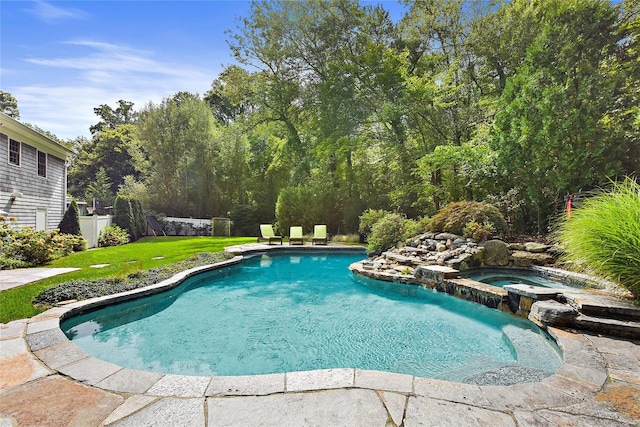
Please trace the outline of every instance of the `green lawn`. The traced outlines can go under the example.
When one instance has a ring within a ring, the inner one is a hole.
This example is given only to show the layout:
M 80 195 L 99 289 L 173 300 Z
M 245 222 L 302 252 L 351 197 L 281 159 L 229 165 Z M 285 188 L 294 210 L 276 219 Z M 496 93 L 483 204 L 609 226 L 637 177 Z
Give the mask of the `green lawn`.
M 31 300 L 41 292 L 49 287 L 72 280 L 90 280 L 127 274 L 132 271 L 141 268 L 146 270 L 166 264 L 174 263 L 185 259 L 194 254 L 206 252 L 219 252 L 228 246 L 254 242 L 256 238 L 248 237 L 146 237 L 133 243 L 121 246 L 95 249 L 73 254 L 45 265 L 45 267 L 70 267 L 81 268 L 81 270 L 45 279 L 23 286 L 0 292 L 0 323 L 6 323 L 13 320 L 31 317 L 39 313 L 38 309 L 31 304 Z M 111 264 L 103 268 L 93 268 L 89 266 L 98 264 Z M 164 257 L 160 259 L 152 258 Z

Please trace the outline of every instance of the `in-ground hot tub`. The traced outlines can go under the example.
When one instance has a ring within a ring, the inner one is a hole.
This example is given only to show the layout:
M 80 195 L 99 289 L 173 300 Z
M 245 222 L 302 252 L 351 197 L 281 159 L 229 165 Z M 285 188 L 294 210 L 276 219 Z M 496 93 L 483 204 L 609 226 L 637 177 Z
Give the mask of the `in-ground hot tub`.
M 496 268 L 493 267 L 489 268 L 480 268 L 461 271 L 459 276 L 501 288 L 506 285 L 521 284 L 527 285 L 561 289 L 571 289 L 584 287 L 584 282 L 573 280 L 569 280 L 568 277 L 563 278 L 557 274 L 554 274 L 552 270 L 515 268 L 510 267 Z

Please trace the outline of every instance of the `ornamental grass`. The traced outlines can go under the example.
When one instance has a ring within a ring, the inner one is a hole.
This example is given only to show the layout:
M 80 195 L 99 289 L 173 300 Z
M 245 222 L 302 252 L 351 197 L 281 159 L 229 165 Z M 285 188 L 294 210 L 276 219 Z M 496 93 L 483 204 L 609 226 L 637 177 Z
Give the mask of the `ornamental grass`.
M 571 218 L 560 221 L 556 236 L 564 252 L 563 259 L 584 271 L 619 283 L 631 292 L 636 300 L 640 300 L 640 184 L 633 179 L 627 178 L 622 182 L 613 183 L 610 189 L 600 191 L 588 197 L 573 210 Z

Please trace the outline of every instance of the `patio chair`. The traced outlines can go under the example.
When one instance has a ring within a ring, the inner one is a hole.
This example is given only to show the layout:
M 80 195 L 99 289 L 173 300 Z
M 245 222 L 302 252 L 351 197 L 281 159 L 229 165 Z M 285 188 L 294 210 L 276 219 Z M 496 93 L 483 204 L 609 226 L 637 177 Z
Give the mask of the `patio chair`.
M 303 229 L 302 226 L 291 226 L 290 228 L 289 245 L 293 245 L 297 243 L 304 245 Z
M 328 240 L 327 238 L 326 225 L 315 225 L 314 228 L 314 234 L 312 238 L 312 245 L 317 243 L 320 244 L 327 244 Z
M 270 245 L 272 241 L 277 242 L 278 240 L 282 246 L 282 236 L 275 235 L 273 228 L 271 224 L 261 224 L 260 227 L 261 236 L 257 239 L 258 244 L 261 240 L 267 240 Z

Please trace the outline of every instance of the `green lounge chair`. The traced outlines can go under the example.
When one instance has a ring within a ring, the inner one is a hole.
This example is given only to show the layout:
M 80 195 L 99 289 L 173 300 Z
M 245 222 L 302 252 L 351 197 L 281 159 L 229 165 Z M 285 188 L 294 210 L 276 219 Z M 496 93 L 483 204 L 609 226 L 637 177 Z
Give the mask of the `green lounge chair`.
M 262 240 L 267 240 L 269 245 L 273 241 L 279 241 L 282 246 L 282 236 L 276 236 L 274 232 L 271 224 L 260 224 L 261 238 L 260 236 L 257 241 L 258 243 Z
M 324 244 L 326 245 L 328 241 L 327 238 L 326 225 L 315 225 L 314 230 L 314 234 L 312 238 L 312 245 L 317 243 L 320 244 Z
M 289 245 L 293 245 L 297 243 L 304 245 L 303 230 L 302 226 L 292 226 L 290 228 Z

